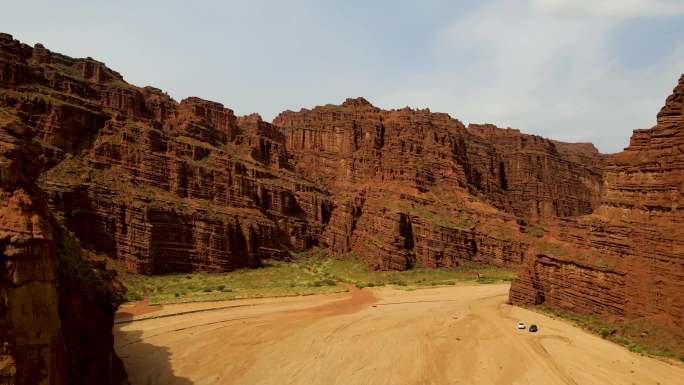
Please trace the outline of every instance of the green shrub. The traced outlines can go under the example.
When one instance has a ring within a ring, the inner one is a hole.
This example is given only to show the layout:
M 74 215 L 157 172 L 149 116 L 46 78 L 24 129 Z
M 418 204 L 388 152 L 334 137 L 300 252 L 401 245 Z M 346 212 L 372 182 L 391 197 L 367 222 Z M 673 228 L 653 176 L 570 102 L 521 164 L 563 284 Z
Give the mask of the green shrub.
M 478 277 L 477 280 L 478 283 L 487 284 L 495 283 L 496 281 L 497 280 L 491 277 L 481 276 L 482 277 Z
M 142 294 L 132 291 L 130 291 L 126 293 L 125 298 L 126 301 L 139 301 L 143 299 L 143 298 Z
M 598 333 L 604 338 L 606 338 L 611 335 L 615 333 L 615 328 L 604 327 L 600 327 Z
M 152 303 L 205 300 L 209 297 L 216 300 L 232 299 L 237 296 L 230 292 L 239 292 L 239 296 L 244 298 L 336 292 L 344 290 L 338 286 L 339 282 L 351 283 L 359 288 L 393 285 L 397 287 L 405 286 L 404 290 L 416 287 L 429 287 L 435 285 L 451 285 L 461 282 L 474 282 L 476 278 L 474 272 L 487 275 L 489 281 L 500 282 L 503 278 L 515 276 L 515 272 L 502 268 L 487 266 L 474 262 L 464 262 L 459 266 L 438 269 L 425 267 L 418 267 L 402 271 L 376 271 L 370 268 L 362 258 L 352 253 L 342 257 L 333 257 L 324 249 L 314 248 L 306 252 L 291 253 L 291 262 L 275 261 L 265 261 L 259 269 L 242 269 L 224 273 L 189 273 L 147 277 L 130 274 L 125 276 L 125 284 L 132 293 L 148 293 Z
M 596 261 L 596 265 L 599 267 L 603 268 L 607 268 L 608 266 L 608 262 L 602 257 L 598 257 Z

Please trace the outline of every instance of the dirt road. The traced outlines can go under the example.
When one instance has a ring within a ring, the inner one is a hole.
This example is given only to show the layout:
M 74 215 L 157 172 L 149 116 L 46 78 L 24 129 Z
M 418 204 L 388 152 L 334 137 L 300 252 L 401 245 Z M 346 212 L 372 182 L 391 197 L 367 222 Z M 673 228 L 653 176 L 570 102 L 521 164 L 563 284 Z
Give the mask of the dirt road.
M 145 314 L 140 317 L 160 317 L 119 324 L 115 333 L 117 351 L 124 361 L 133 385 L 286 384 L 318 385 L 391 384 L 655 384 L 669 385 L 684 384 L 684 366 L 670 364 L 632 353 L 622 347 L 587 333 L 565 322 L 549 318 L 527 310 L 506 305 L 508 285 L 476 285 L 406 291 L 383 288 L 336 295 L 236 301 L 206 304 L 171 305 L 158 312 Z M 535 334 L 515 329 L 515 323 L 519 320 L 539 325 L 539 332 Z

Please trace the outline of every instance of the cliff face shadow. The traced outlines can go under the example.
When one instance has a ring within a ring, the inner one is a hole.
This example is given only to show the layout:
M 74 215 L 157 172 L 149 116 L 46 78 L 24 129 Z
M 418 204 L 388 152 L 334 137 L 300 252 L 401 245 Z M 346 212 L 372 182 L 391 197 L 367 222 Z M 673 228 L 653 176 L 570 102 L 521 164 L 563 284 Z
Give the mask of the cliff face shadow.
M 114 325 L 115 347 L 117 354 L 123 362 L 131 385 L 195 385 L 189 378 L 176 376 L 172 368 L 171 355 L 167 347 L 153 345 L 143 340 L 141 331 L 122 331 L 120 327 L 127 324 Z

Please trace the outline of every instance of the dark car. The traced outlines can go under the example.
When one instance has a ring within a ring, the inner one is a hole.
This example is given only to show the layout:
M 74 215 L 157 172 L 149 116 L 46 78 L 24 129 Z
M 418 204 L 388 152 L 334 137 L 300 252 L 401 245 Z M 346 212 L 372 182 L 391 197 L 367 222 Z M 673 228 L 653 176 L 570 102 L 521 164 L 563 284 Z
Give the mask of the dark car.
M 532 326 L 531 324 L 528 330 L 530 331 L 528 332 L 537 332 L 538 330 L 538 328 L 536 324 L 532 324 Z

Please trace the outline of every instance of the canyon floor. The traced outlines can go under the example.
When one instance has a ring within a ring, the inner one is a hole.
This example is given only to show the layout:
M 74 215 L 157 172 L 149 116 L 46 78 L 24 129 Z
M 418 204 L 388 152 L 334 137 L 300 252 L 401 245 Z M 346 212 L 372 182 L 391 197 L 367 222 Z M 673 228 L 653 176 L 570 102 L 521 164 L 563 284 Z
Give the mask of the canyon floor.
M 167 305 L 162 308 L 143 308 L 132 322 L 120 317 L 115 330 L 116 350 L 123 360 L 133 385 L 176 384 L 187 385 L 234 384 L 604 384 L 684 384 L 684 367 L 630 352 L 625 348 L 586 332 L 566 322 L 507 304 L 509 284 L 486 285 L 464 285 L 407 291 L 385 287 L 360 290 L 351 286 L 348 293 L 279 298 L 269 298 Z M 517 330 L 515 325 L 518 320 L 539 325 L 539 333 Z

